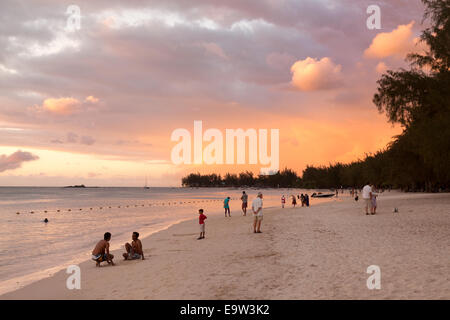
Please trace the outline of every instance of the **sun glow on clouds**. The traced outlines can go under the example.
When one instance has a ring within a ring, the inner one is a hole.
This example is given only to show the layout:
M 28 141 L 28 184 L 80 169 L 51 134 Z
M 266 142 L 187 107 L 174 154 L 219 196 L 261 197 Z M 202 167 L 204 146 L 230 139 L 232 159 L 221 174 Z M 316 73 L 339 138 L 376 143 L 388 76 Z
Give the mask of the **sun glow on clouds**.
M 51 181 L 48 185 L 55 185 L 54 181 L 68 181 L 67 184 L 72 184 L 87 181 L 93 177 L 92 172 L 94 172 L 98 182 L 102 185 L 120 185 L 119 181 L 124 180 L 124 185 L 143 185 L 145 176 L 151 177 L 151 182 L 154 187 L 156 183 L 153 179 L 162 179 L 157 183 L 165 180 L 169 182 L 161 185 L 178 185 L 179 181 L 179 176 L 172 177 L 179 172 L 172 164 L 162 160 L 155 160 L 146 162 L 138 161 L 127 161 L 77 153 L 29 148 L 11 147 L 0 147 L 0 169 L 2 165 L 2 155 L 14 155 L 14 158 L 8 162 L 11 169 L 6 171 L 0 170 L 0 177 L 5 177 L 11 176 L 18 177 L 19 181 L 24 181 L 25 185 L 30 179 L 42 177 L 52 177 Z M 21 166 L 12 167 L 11 163 L 21 159 L 27 162 Z M 17 152 L 18 148 L 24 150 L 19 154 Z M 166 180 L 160 178 L 166 175 Z M 8 183 L 8 185 L 13 185 L 16 183 Z
M 341 65 L 335 65 L 330 58 L 326 57 L 319 60 L 309 57 L 303 60 L 300 60 L 294 63 L 291 68 L 292 78 L 292 85 L 301 91 L 306 91 L 325 90 L 338 87 L 341 83 Z
M 44 100 L 42 106 L 35 106 L 34 109 L 39 112 L 47 112 L 58 115 L 69 115 L 80 112 L 85 104 L 95 104 L 99 102 L 99 99 L 93 96 L 87 96 L 84 102 L 72 97 L 54 98 L 48 98 Z
M 395 57 L 403 60 L 407 54 L 413 52 L 419 52 L 425 48 L 418 37 L 414 37 L 412 28 L 416 22 L 413 21 L 406 25 L 399 25 L 397 28 L 390 32 L 380 33 L 374 38 L 369 48 L 364 51 L 364 56 L 368 58 L 379 59 L 390 57 Z

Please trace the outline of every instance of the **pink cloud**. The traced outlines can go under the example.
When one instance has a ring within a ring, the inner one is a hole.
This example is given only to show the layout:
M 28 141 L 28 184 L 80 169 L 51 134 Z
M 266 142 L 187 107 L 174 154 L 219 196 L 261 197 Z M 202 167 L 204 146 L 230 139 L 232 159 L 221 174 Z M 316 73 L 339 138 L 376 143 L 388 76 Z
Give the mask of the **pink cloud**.
M 206 43 L 202 43 L 202 45 L 208 53 L 219 57 L 225 60 L 228 60 L 229 58 L 225 53 L 221 47 L 217 44 L 213 42 L 210 42 Z
M 325 57 L 320 60 L 309 57 L 303 60 L 300 60 L 294 63 L 291 68 L 292 78 L 292 85 L 301 91 L 311 91 L 332 89 L 341 85 L 341 65 L 336 65 L 329 57 Z

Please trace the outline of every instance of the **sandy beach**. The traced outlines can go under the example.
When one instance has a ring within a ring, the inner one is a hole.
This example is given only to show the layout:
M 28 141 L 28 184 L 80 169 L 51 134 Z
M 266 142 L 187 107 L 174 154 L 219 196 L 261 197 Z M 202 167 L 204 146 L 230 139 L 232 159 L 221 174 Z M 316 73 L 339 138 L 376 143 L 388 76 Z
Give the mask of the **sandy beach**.
M 252 216 L 243 217 L 235 206 L 232 218 L 210 217 L 206 221 L 206 239 L 198 241 L 198 219 L 180 223 L 143 239 L 146 261 L 122 261 L 122 251 L 113 252 L 117 266 L 96 268 L 94 262 L 88 261 L 81 264 L 81 290 L 69 290 L 65 287 L 68 275 L 63 271 L 18 290 L 4 295 L 0 299 L 450 299 L 450 194 L 408 194 L 396 192 L 386 192 L 378 198 L 379 206 L 377 216 L 365 216 L 362 201 L 356 202 L 348 196 L 308 207 L 265 209 L 261 235 L 252 233 Z M 369 290 L 365 284 L 369 275 L 366 271 L 369 265 L 378 265 L 381 271 L 381 290 Z M 398 207 L 400 213 L 393 213 L 393 207 Z

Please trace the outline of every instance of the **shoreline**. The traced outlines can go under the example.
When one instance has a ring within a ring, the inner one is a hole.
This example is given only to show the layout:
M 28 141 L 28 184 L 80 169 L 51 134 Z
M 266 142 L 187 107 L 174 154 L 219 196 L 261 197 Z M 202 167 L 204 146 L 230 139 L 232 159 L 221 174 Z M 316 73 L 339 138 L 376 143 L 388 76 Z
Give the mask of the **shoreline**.
M 36 282 L 53 277 L 58 272 L 66 270 L 69 265 L 79 265 L 91 261 L 90 257 L 89 259 L 90 254 L 83 253 L 78 255 L 72 259 L 61 264 L 28 274 L 1 281 L 0 284 L 4 285 L 0 289 L 0 299 L 4 295 L 24 288 Z M 141 233 L 141 241 L 143 241 L 156 233 L 164 231 L 178 224 L 189 221 L 196 221 L 196 218 L 183 218 L 174 222 L 168 222 L 168 225 L 163 226 L 147 232 Z M 117 243 L 111 246 L 111 252 L 117 252 L 124 247 L 122 243 Z M 214 215 L 220 214 L 220 213 L 212 211 Z M 268 207 L 267 209 L 274 208 L 272 207 Z
M 206 239 L 197 242 L 198 228 L 197 218 L 181 221 L 142 239 L 146 261 L 121 261 L 122 250 L 114 250 L 116 266 L 95 267 L 95 263 L 91 261 L 81 263 L 81 290 L 68 290 L 65 286 L 68 275 L 63 269 L 51 277 L 40 280 L 22 288 L 2 295 L 0 299 L 221 299 L 406 299 L 429 298 L 450 299 L 450 267 L 445 262 L 448 256 L 447 242 L 450 210 L 450 194 L 417 194 L 393 192 L 379 197 L 379 213 L 375 216 L 362 215 L 362 202 L 356 203 L 348 197 L 316 204 L 308 208 L 265 208 L 261 236 L 251 233 L 252 216 L 242 217 L 237 209 L 231 219 L 220 216 L 208 216 L 206 227 Z M 383 290 L 369 290 L 364 286 L 367 278 L 365 267 L 379 262 L 383 275 Z M 394 205 L 400 207 L 400 214 L 394 215 L 391 210 Z
M 52 267 L 29 274 L 24 275 L 5 280 L 0 283 L 6 287 L 0 288 L 0 299 L 4 295 L 24 288 L 36 282 L 47 279 L 53 277 L 57 273 L 65 270 L 68 266 L 73 265 L 79 265 L 91 261 L 87 256 L 87 254 L 83 254 L 83 257 L 80 255 L 73 259 Z M 141 240 L 143 240 L 151 236 L 156 233 L 166 230 L 174 225 L 187 221 L 192 219 L 183 219 L 173 223 L 171 223 L 167 226 L 161 227 L 144 234 Z M 111 252 L 118 251 L 124 244 L 117 244 L 114 246 L 112 246 Z

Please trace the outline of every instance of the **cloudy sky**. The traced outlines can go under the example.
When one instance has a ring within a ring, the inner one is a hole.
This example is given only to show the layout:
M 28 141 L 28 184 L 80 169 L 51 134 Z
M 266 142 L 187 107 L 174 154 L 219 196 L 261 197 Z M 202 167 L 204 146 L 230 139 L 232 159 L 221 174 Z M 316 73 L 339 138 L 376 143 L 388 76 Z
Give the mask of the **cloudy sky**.
M 175 143 L 169 138 L 176 128 L 185 128 L 193 132 L 193 120 L 202 120 L 204 129 L 280 129 L 280 166 L 293 168 L 299 172 L 308 164 L 317 165 L 340 161 L 347 162 L 383 148 L 401 129 L 386 122 L 385 115 L 379 114 L 372 102 L 377 80 L 384 71 L 406 66 L 403 60 L 406 53 L 421 49 L 416 37 L 420 34 L 423 8 L 419 0 L 362 1 L 358 0 L 236 0 L 70 1 L 4 1 L 0 5 L 0 185 L 56 185 L 79 184 L 110 186 L 142 186 L 147 175 L 150 186 L 179 186 L 181 177 L 188 172 L 236 172 L 248 169 L 257 172 L 260 166 L 233 165 L 173 165 L 170 155 Z M 374 4 L 381 8 L 381 30 L 369 30 L 366 25 L 368 6 Z M 80 30 L 73 30 L 70 17 L 69 5 L 78 5 L 81 15 Z

